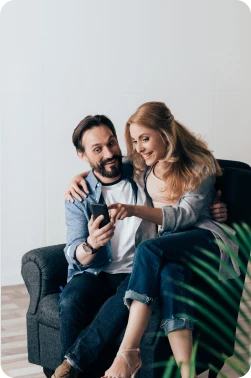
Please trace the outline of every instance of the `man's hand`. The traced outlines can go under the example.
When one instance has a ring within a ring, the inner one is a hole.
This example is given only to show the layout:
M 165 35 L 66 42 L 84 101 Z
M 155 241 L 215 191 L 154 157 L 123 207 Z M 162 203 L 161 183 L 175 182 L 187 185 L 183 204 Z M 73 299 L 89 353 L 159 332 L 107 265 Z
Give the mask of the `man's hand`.
M 227 209 L 226 204 L 220 201 L 220 198 L 222 194 L 221 190 L 217 191 L 213 204 L 210 208 L 211 212 L 211 215 L 215 221 L 222 223 L 226 221 L 227 219 Z
M 101 228 L 99 228 L 99 226 L 104 217 L 105 216 L 101 215 L 94 220 L 93 215 L 92 216 L 88 224 L 89 236 L 87 240 L 90 245 L 95 249 L 97 249 L 106 244 L 112 237 L 114 235 L 115 227 L 114 223 L 112 221 L 105 226 Z
M 135 210 L 135 205 L 130 205 L 118 203 L 111 204 L 113 205 L 108 206 L 108 210 L 111 210 L 110 215 L 110 216 L 114 223 L 115 223 L 116 220 L 122 220 L 128 217 L 134 216 Z
M 81 194 L 85 199 L 87 196 L 87 195 L 89 192 L 85 178 L 89 173 L 90 171 L 80 174 L 75 176 L 69 184 L 67 190 L 64 195 L 65 199 L 73 203 L 75 201 L 74 200 L 73 196 L 79 200 L 79 201 L 83 201 L 82 200 Z M 82 187 L 83 189 L 83 191 L 79 188 Z

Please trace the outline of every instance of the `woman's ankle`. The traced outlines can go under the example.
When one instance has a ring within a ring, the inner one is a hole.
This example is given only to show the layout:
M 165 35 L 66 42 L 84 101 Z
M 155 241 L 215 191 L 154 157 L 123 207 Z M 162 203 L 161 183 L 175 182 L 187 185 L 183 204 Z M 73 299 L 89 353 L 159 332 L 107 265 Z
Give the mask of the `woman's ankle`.
M 191 378 L 191 369 L 194 369 L 190 361 L 185 361 L 187 362 L 182 362 L 178 363 L 178 365 L 180 370 L 181 378 Z M 197 378 L 196 370 L 195 372 L 194 370 L 193 374 L 193 378 Z

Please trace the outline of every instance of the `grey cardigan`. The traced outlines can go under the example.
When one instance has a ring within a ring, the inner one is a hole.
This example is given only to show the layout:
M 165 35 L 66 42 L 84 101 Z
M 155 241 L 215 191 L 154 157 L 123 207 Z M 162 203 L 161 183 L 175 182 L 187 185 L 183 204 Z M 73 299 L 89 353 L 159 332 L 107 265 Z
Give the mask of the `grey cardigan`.
M 235 231 L 227 225 L 213 221 L 210 212 L 210 207 L 215 196 L 215 190 L 214 186 L 216 178 L 215 175 L 209 177 L 195 190 L 185 192 L 175 206 L 162 206 L 163 218 L 163 222 L 160 230 L 160 234 L 166 231 L 171 231 L 176 232 L 192 226 L 208 230 L 212 232 L 216 239 L 220 240 L 226 247 L 232 249 L 233 257 L 224 249 L 219 246 L 221 257 L 218 279 L 223 280 L 239 277 L 240 271 L 237 263 L 236 263 L 238 255 L 238 245 L 225 233 L 224 228 L 229 233 L 234 235 Z M 140 187 L 144 189 L 148 197 L 149 205 L 151 200 L 147 193 L 146 186 L 146 180 L 152 168 L 150 166 L 146 171 L 144 175 L 134 175 L 134 180 L 138 185 Z

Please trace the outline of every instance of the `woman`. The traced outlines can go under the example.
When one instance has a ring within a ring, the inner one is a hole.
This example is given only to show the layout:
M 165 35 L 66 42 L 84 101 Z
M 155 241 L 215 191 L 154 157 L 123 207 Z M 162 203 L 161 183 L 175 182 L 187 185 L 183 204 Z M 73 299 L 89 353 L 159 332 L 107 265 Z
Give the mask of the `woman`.
M 134 260 L 133 270 L 125 297 L 125 301 L 130 309 L 128 325 L 118 353 L 110 369 L 105 373 L 105 377 L 134 377 L 141 364 L 139 349 L 140 341 L 148 323 L 152 312 L 152 306 L 159 295 L 160 287 L 160 272 L 167 261 L 183 261 L 191 255 L 200 254 L 195 246 L 211 249 L 216 235 L 227 245 L 233 247 L 231 240 L 225 235 L 223 230 L 211 220 L 209 210 L 214 197 L 214 184 L 216 175 L 220 175 L 221 171 L 216 160 L 203 141 L 197 138 L 186 128 L 176 121 L 164 103 L 151 102 L 141 105 L 128 121 L 126 125 L 125 137 L 129 156 L 133 161 L 137 173 L 149 167 L 146 171 L 145 180 L 147 190 L 152 199 L 155 208 L 122 204 L 115 204 L 109 207 L 113 210 L 113 218 L 118 219 L 123 219 L 129 216 L 136 216 L 154 222 L 160 226 L 160 237 L 141 243 L 137 249 Z M 192 331 L 190 327 L 178 329 L 178 325 L 174 325 L 172 319 L 166 319 L 166 329 L 176 362 L 181 365 L 181 374 L 183 378 L 189 377 L 189 364 L 192 348 Z M 239 275 L 238 267 L 230 258 L 229 265 L 231 270 L 220 267 L 221 278 L 230 278 Z M 165 296 L 161 304 L 165 313 Z M 237 246 L 233 249 L 237 252 Z
M 144 178 L 147 190 L 153 201 L 154 208 L 121 204 L 115 204 L 110 207 L 114 219 L 123 219 L 129 216 L 134 216 L 154 222 L 160 226 L 160 237 L 140 244 L 135 255 L 133 271 L 125 298 L 126 303 L 130 308 L 130 314 L 127 328 L 117 356 L 111 368 L 105 373 L 105 377 L 134 377 L 141 364 L 139 352 L 140 341 L 148 323 L 156 300 L 160 297 L 164 320 L 163 327 L 167 334 L 177 363 L 181 365 L 182 378 L 189 377 L 189 361 L 191 357 L 193 324 L 184 312 L 178 319 L 168 319 L 168 296 L 163 295 L 164 290 L 160 272 L 164 270 L 168 261 L 186 263 L 190 255 L 194 256 L 200 253 L 195 245 L 211 250 L 219 254 L 218 247 L 213 243 L 215 236 L 236 251 L 237 249 L 218 224 L 211 220 L 209 209 L 213 201 L 215 176 L 221 174 L 218 164 L 204 142 L 200 140 L 174 119 L 170 111 L 164 103 L 152 102 L 141 105 L 127 122 L 125 135 L 128 152 L 128 156 L 133 160 L 138 181 L 147 167 Z M 224 271 L 224 266 L 220 266 L 221 278 L 230 278 L 238 275 L 238 270 L 233 261 L 229 260 L 230 270 Z

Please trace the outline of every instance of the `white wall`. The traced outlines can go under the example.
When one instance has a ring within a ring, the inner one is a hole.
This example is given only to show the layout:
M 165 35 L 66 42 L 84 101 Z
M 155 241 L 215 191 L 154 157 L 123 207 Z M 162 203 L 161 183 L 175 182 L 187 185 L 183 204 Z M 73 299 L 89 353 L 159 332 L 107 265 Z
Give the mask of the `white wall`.
M 218 158 L 240 160 L 251 164 L 251 70 L 251 15 L 247 5 L 236 0 L 131 0 L 127 1 L 107 0 L 13 0 L 5 5 L 0 13 L 1 89 L 1 104 L 0 119 L 2 130 L 2 285 L 22 283 L 20 274 L 21 258 L 26 251 L 38 247 L 65 242 L 64 207 L 63 194 L 71 177 L 86 168 L 76 155 L 71 140 L 72 131 L 81 119 L 88 114 L 104 113 L 114 121 L 124 152 L 123 130 L 126 120 L 142 102 L 153 100 L 165 101 L 177 118 L 206 139 Z

